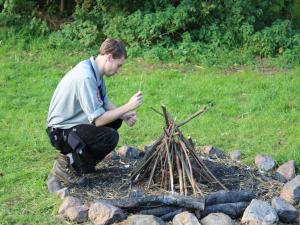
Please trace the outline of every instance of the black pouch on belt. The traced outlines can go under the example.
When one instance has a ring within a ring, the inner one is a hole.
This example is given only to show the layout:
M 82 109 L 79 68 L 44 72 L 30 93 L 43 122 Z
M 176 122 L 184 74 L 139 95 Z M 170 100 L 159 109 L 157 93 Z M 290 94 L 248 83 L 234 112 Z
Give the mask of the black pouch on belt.
M 86 144 L 84 142 L 78 135 L 75 131 L 71 131 L 68 136 L 68 143 L 70 146 L 74 151 L 75 152 L 80 155 L 82 155 L 86 148 Z
M 63 131 L 60 129 L 50 128 L 50 127 L 46 129 L 48 135 L 51 143 L 53 147 L 57 149 L 58 150 L 62 151 L 63 149 L 64 144 L 63 135 Z

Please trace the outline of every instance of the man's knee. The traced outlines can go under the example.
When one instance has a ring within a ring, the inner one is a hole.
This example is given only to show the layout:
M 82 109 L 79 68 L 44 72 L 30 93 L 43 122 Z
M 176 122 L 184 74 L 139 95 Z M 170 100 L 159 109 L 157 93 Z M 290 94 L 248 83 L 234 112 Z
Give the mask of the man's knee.
M 99 135 L 96 142 L 97 148 L 98 149 L 102 151 L 112 151 L 117 145 L 119 140 L 119 136 L 118 131 L 112 128 L 104 127 L 106 128 L 102 128 L 102 130 L 101 135 Z
M 112 151 L 114 150 L 118 143 L 119 139 L 119 135 L 117 131 L 115 129 L 109 128 L 106 133 L 104 138 L 100 140 L 99 141 L 98 143 L 94 145 L 94 150 L 92 154 L 97 162 L 101 160 Z

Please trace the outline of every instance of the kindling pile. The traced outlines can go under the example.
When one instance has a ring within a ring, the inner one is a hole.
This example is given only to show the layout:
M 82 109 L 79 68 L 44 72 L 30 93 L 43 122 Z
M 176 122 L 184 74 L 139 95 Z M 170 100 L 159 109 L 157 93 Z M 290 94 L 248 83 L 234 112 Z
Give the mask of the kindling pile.
M 173 193 L 177 192 L 185 196 L 192 194 L 198 196 L 203 196 L 201 189 L 199 184 L 205 182 L 214 183 L 218 183 L 223 189 L 228 190 L 211 172 L 206 166 L 202 160 L 196 153 L 192 139 L 185 137 L 179 128 L 206 111 L 205 106 L 187 119 L 177 124 L 176 123 L 176 119 L 173 119 L 167 111 L 166 107 L 162 104 L 162 113 L 161 113 L 154 109 L 153 110 L 165 118 L 165 126 L 163 129 L 163 133 L 160 138 L 153 143 L 146 151 L 144 158 L 132 173 L 131 176 L 131 181 L 134 183 L 138 183 L 143 181 L 147 181 L 147 189 L 154 185 L 169 191 Z

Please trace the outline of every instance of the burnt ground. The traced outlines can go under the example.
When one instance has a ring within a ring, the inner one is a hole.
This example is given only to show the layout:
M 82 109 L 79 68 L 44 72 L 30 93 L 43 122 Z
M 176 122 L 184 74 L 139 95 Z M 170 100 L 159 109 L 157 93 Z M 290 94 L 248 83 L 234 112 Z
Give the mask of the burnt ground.
M 72 196 L 78 197 L 85 201 L 93 201 L 99 199 L 114 199 L 128 197 L 132 190 L 138 190 L 143 192 L 146 194 L 167 194 L 168 192 L 160 188 L 156 185 L 151 185 L 150 189 L 145 189 L 147 181 L 134 186 L 129 185 L 129 179 L 131 171 L 135 168 L 138 163 L 138 160 L 132 160 L 119 159 L 117 160 L 105 160 L 99 163 L 96 168 L 98 172 L 87 175 L 91 181 L 88 187 L 71 187 L 70 191 Z M 256 170 L 245 165 L 243 165 L 226 158 L 221 159 L 215 158 L 204 158 L 202 157 L 206 165 L 219 181 L 230 190 L 244 190 L 251 191 L 255 194 L 257 198 L 270 201 L 273 197 L 278 196 L 283 184 L 275 180 L 270 176 L 262 175 Z M 212 183 L 198 182 L 202 192 L 205 196 L 211 193 L 222 189 L 218 183 Z

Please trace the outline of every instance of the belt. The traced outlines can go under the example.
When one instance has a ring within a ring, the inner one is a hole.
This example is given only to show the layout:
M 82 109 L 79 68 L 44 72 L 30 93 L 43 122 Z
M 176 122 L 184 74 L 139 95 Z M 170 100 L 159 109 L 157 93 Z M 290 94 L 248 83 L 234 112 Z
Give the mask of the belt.
M 53 132 L 58 130 L 62 130 L 62 129 L 51 127 L 47 127 L 46 132 L 47 130 L 48 135 L 49 134 Z
M 54 131 L 55 132 L 57 131 L 62 132 L 58 134 L 61 134 L 65 142 L 67 139 L 67 135 L 64 129 L 57 128 L 51 127 L 47 127 L 46 132 L 47 130 L 48 135 L 52 135 Z M 55 136 L 57 135 L 56 133 Z

